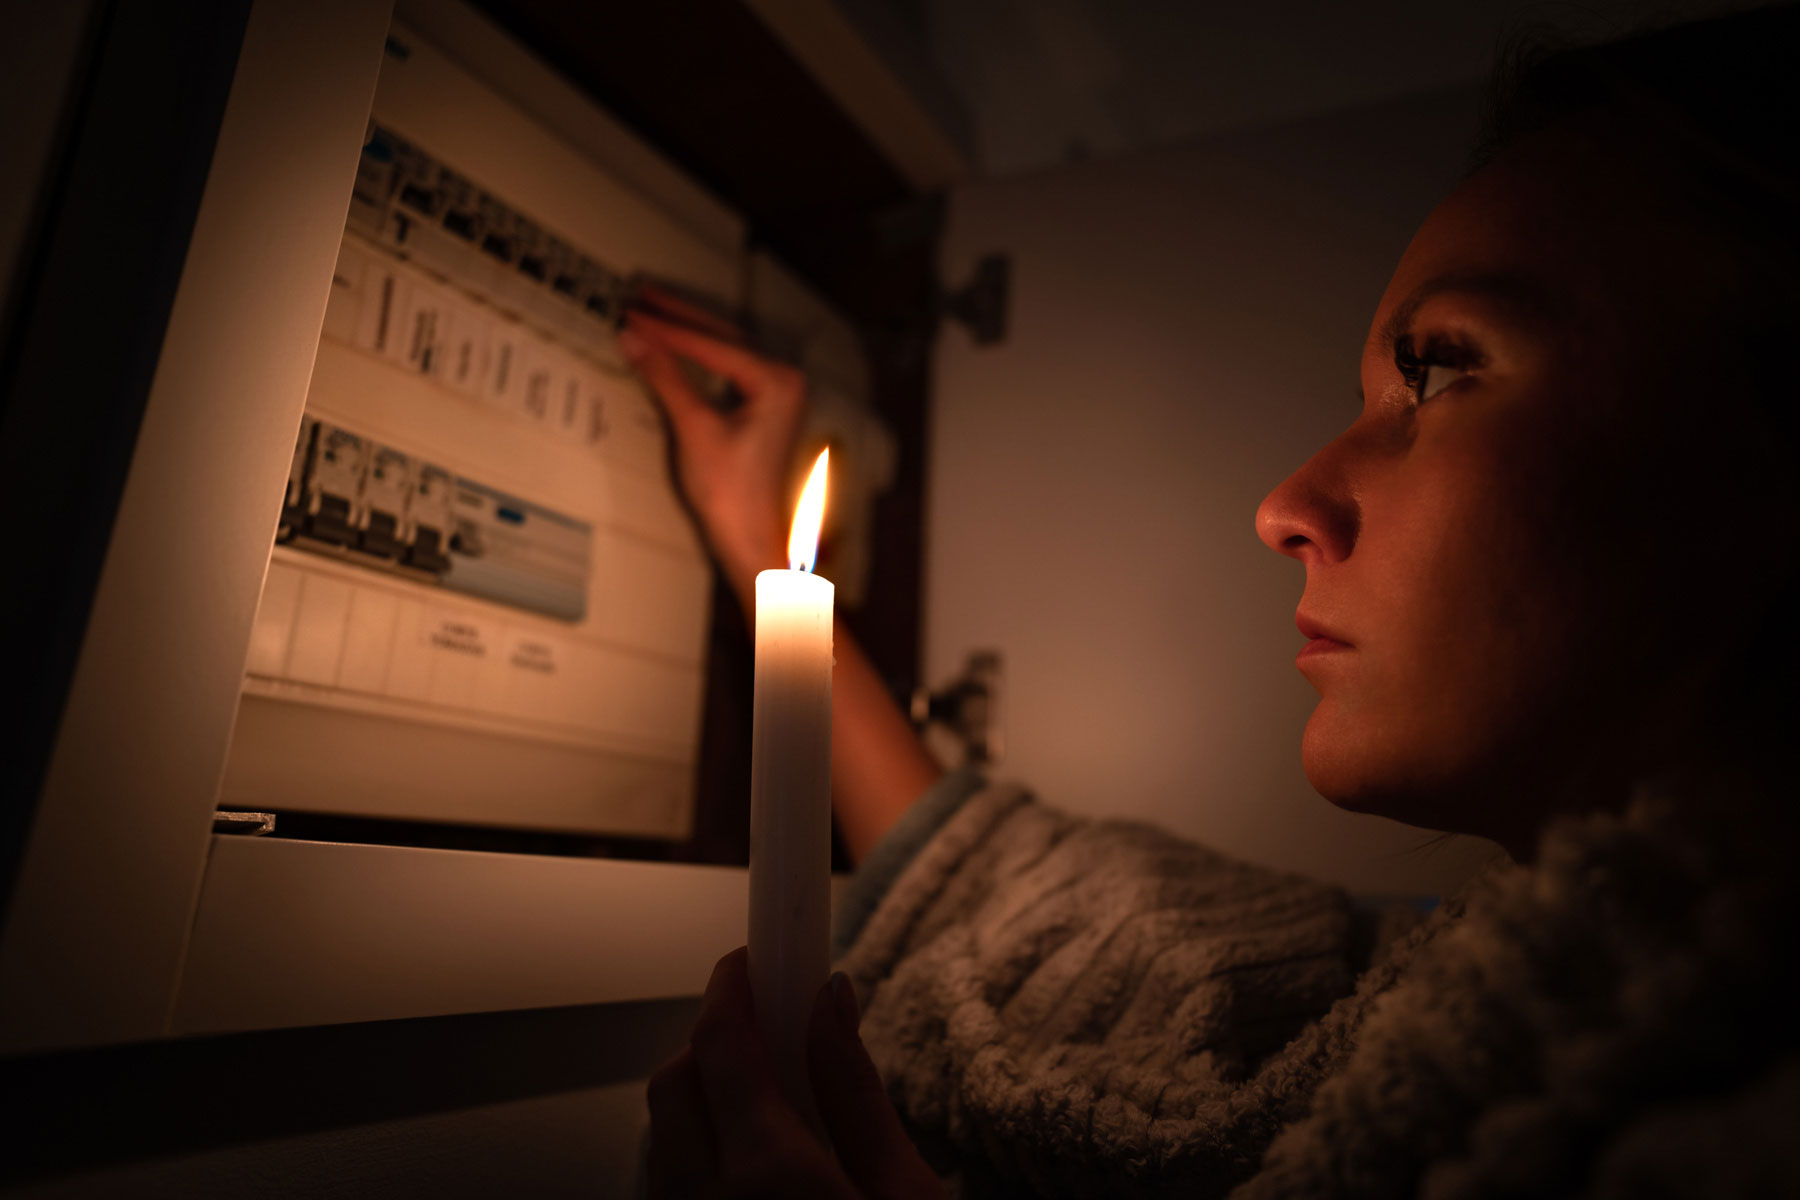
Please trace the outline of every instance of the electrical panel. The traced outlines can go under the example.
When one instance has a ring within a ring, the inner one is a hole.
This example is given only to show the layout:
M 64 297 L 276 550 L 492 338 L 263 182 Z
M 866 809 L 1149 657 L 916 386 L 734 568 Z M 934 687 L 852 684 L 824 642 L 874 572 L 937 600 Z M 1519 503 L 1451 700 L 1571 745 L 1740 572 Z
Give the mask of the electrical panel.
M 628 273 L 533 217 L 496 180 L 436 158 L 428 147 L 377 121 L 366 138 L 245 670 L 244 688 L 220 805 L 585 834 L 682 837 L 690 826 L 712 574 L 672 488 L 662 418 L 617 351 L 613 332 Z
M 868 411 L 869 382 L 855 330 L 766 253 L 749 248 L 744 221 L 461 0 L 402 0 L 404 23 L 390 23 L 386 5 L 249 5 L 231 88 L 166 321 L 146 333 L 162 339 L 134 450 L 0 946 L 0 1049 L 15 1055 L 194 1034 L 686 996 L 743 924 L 742 871 L 605 857 L 617 838 L 680 839 L 691 829 L 713 572 L 670 482 L 661 416 L 617 351 L 613 330 L 627 282 L 642 275 L 792 334 L 780 346 L 814 388 L 805 445 L 833 444 L 833 506 L 825 559 L 845 605 L 868 583 L 870 503 L 894 465 L 894 441 Z M 275 814 L 275 822 L 220 819 L 219 809 Z

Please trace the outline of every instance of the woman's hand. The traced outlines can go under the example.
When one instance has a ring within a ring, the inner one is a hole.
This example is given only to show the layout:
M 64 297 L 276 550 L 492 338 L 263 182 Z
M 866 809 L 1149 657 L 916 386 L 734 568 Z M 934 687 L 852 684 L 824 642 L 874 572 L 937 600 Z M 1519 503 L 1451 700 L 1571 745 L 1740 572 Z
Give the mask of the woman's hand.
M 751 596 L 757 571 L 786 565 L 787 467 L 804 409 L 806 380 L 798 369 L 766 360 L 730 340 L 725 326 L 717 337 L 635 310 L 620 335 L 619 346 L 658 396 L 672 426 L 680 484 L 728 581 L 742 599 Z M 724 412 L 698 395 L 676 359 L 685 358 L 734 382 L 743 395 L 743 404 Z M 663 297 L 657 302 L 692 320 L 677 302 Z
M 776 1069 L 753 1017 L 745 954 L 742 947 L 719 961 L 712 975 L 689 1047 L 650 1081 L 651 1143 L 647 1162 L 651 1197 L 818 1197 L 824 1200 L 943 1198 L 946 1192 L 909 1142 L 857 1032 L 858 1012 L 848 981 L 838 975 L 818 993 L 809 1024 L 808 1061 L 817 1105 L 837 1154 L 819 1143 L 800 1115 L 781 1095 Z
M 755 620 L 755 576 L 762 570 L 787 566 L 787 467 L 804 409 L 805 379 L 796 369 L 766 360 L 735 343 L 729 326 L 671 297 L 647 290 L 641 300 L 677 317 L 679 324 L 634 310 L 618 343 L 659 398 L 671 424 L 679 481 L 720 569 L 749 619 Z M 941 773 L 896 706 L 887 686 L 841 624 L 834 632 L 832 791 L 834 812 L 853 861 L 861 861 L 898 818 Z M 725 413 L 698 396 L 677 360 L 686 358 L 733 381 L 744 395 L 743 404 Z

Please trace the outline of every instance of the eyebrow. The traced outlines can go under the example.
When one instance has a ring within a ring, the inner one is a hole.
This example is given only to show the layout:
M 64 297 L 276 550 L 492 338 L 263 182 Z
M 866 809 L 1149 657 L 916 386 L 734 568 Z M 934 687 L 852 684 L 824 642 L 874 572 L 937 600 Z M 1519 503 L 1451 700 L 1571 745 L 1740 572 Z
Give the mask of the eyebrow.
M 1460 293 L 1498 302 L 1531 324 L 1550 324 L 1556 319 L 1562 306 L 1538 284 L 1517 275 L 1450 273 L 1433 278 L 1415 288 L 1382 325 L 1380 336 L 1385 352 L 1391 353 L 1396 343 L 1406 332 L 1421 307 L 1432 298 L 1445 293 Z

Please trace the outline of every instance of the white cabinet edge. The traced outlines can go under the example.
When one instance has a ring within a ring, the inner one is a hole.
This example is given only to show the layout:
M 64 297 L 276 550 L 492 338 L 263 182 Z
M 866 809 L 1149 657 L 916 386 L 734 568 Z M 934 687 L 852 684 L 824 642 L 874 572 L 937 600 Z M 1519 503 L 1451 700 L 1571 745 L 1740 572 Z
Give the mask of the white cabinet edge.
M 0 1051 L 25 1051 L 151 1038 L 164 1033 L 208 845 L 214 798 L 224 761 L 256 602 L 309 376 L 389 15 L 384 0 L 255 0 L 60 726 L 0 941 Z
M 718 957 L 745 941 L 746 871 L 731 868 L 223 836 L 214 840 L 173 1023 L 175 1034 L 194 1034 L 698 995 Z

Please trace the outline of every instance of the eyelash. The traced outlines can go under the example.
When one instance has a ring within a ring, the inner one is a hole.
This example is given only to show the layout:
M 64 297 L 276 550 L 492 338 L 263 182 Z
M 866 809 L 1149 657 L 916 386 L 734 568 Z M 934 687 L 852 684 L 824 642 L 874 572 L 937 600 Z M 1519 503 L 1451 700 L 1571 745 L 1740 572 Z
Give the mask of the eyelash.
M 1413 394 L 1415 403 L 1423 403 L 1428 398 L 1422 393 L 1432 367 L 1442 367 L 1465 373 L 1480 365 L 1477 356 L 1466 349 L 1436 338 L 1428 338 L 1422 350 L 1415 350 L 1413 337 L 1409 334 L 1396 339 L 1394 350 L 1395 366 Z

